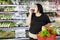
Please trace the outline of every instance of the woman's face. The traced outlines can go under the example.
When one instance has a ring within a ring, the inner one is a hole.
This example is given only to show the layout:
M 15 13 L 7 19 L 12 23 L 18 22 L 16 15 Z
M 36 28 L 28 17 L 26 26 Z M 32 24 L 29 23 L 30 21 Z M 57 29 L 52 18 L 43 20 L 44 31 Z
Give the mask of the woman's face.
M 34 5 L 34 7 L 35 11 L 33 12 L 37 13 L 38 11 L 37 5 Z
M 34 13 L 37 13 L 38 11 L 37 5 L 33 5 L 32 8 L 34 9 Z

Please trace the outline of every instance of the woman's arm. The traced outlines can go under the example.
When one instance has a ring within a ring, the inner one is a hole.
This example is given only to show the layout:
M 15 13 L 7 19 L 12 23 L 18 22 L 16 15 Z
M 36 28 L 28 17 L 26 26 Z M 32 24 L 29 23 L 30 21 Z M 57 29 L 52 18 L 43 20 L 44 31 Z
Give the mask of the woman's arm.
M 30 13 L 26 21 L 26 25 L 29 26 L 30 26 L 31 20 L 31 18 L 32 14 Z
M 46 16 L 46 25 L 44 25 L 48 28 L 51 24 L 51 22 L 48 16 Z
M 48 28 L 51 24 L 52 23 L 50 23 L 49 23 L 44 26 Z
M 29 11 L 29 15 L 26 21 L 26 25 L 29 26 L 30 26 L 31 21 L 32 11 L 30 7 Z

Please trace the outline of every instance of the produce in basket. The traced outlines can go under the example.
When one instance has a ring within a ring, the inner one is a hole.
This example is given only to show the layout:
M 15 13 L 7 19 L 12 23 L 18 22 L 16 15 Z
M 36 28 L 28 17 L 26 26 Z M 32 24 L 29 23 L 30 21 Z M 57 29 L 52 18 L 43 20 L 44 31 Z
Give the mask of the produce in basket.
M 53 34 L 56 34 L 57 32 L 55 27 L 52 31 Z
M 56 28 L 52 28 L 54 29 L 48 28 L 48 29 L 44 26 L 43 25 L 41 32 L 40 30 L 39 34 L 37 34 L 37 36 L 38 40 L 56 40 Z
M 42 36 L 50 36 L 50 34 L 45 26 L 43 26 L 42 29 L 43 30 L 39 32 L 39 35 Z

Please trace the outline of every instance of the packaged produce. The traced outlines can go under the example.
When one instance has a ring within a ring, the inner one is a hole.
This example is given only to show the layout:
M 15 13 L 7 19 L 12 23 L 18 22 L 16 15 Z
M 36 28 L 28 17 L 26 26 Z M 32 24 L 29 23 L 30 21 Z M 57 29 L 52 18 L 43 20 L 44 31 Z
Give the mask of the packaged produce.
M 43 25 L 42 29 L 37 35 L 38 40 L 56 40 L 56 28 L 52 29 L 48 29 L 44 26 Z

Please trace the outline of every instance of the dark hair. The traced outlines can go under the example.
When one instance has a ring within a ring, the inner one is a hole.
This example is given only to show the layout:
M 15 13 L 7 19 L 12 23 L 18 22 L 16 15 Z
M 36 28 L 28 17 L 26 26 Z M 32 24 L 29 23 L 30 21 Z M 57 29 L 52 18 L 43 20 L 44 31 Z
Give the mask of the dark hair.
M 43 12 L 43 8 L 41 4 L 36 4 L 39 12 L 42 14 L 45 14 Z

